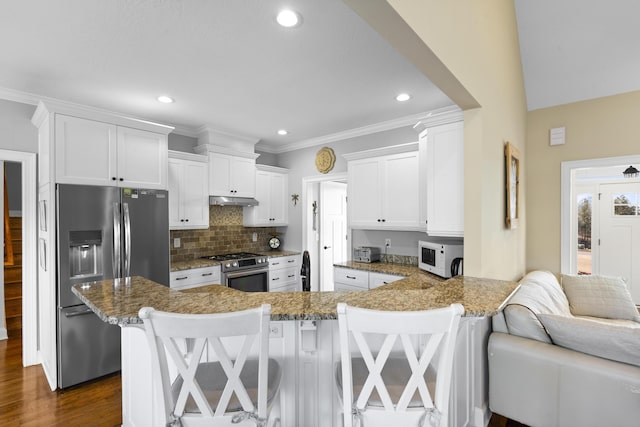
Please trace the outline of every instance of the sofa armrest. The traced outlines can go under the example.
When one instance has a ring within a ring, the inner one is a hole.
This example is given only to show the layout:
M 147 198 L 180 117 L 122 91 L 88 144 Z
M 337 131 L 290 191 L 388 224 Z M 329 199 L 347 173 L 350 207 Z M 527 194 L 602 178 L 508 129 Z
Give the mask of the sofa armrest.
M 489 403 L 491 411 L 528 425 L 561 426 L 600 426 L 604 425 L 631 426 L 640 425 L 640 368 L 588 355 L 549 344 L 506 334 L 493 332 L 490 336 L 488 347 L 489 375 Z

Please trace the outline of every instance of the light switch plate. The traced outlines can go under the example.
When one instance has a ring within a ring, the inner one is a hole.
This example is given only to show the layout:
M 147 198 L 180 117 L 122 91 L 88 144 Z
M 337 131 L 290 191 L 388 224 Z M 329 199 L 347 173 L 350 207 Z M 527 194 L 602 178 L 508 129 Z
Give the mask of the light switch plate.
M 181 246 L 181 242 L 180 238 L 174 238 L 174 243 L 173 241 L 174 245 L 173 244 L 174 248 L 180 248 Z

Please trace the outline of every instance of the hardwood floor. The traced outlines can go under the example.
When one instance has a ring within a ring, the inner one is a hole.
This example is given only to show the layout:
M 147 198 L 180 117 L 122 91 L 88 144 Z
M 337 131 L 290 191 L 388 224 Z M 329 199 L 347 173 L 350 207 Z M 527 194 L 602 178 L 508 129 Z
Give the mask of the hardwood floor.
M 61 391 L 51 391 L 40 366 L 22 367 L 21 355 L 22 347 L 20 335 L 0 342 L 0 427 L 55 427 L 112 427 L 121 425 L 121 380 L 119 374 L 108 376 L 96 381 Z M 527 427 L 523 425 L 494 414 L 487 427 Z
M 119 373 L 90 383 L 63 391 L 51 391 L 40 366 L 22 367 L 21 355 L 22 347 L 21 336 L 0 342 L 0 426 L 7 427 L 20 426 L 31 427 L 58 426 L 63 427 L 112 427 L 121 425 L 121 383 Z

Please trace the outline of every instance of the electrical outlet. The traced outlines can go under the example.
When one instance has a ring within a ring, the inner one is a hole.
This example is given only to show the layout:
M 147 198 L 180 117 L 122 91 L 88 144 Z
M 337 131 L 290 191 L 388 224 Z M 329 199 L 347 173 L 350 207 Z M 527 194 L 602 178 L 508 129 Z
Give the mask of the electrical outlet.
M 257 236 L 258 238 L 257 232 L 253 232 L 252 237 L 252 241 L 255 242 L 257 241 Z
M 270 333 L 269 337 L 272 338 L 281 338 L 282 336 L 282 323 L 276 322 L 271 322 L 270 325 Z
M 174 248 L 180 248 L 181 246 L 181 242 L 180 238 L 174 238 Z
M 386 247 L 390 247 L 391 245 L 391 239 L 387 238 L 386 240 L 385 238 L 385 245 Z

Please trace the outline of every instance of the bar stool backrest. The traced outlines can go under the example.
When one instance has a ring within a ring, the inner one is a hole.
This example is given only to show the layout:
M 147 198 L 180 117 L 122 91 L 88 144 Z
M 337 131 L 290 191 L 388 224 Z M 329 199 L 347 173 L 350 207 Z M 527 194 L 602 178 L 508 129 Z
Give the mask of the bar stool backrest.
M 338 313 L 341 354 L 342 391 L 344 427 L 352 427 L 355 421 L 367 427 L 376 425 L 417 426 L 428 425 L 447 426 L 454 351 L 459 322 L 464 309 L 460 304 L 453 304 L 446 308 L 425 311 L 397 312 L 362 309 L 339 303 L 337 309 Z M 430 373 L 435 372 L 435 391 L 433 398 L 424 376 L 428 369 Z M 379 345 L 380 335 L 384 337 L 378 351 L 370 346 L 370 338 L 376 337 Z M 384 378 L 404 378 L 389 387 Z M 392 354 L 392 349 L 402 349 Z M 394 369 L 404 371 L 399 374 Z M 417 392 L 419 399 L 414 398 Z
M 244 412 L 253 414 L 263 421 L 267 416 L 267 390 L 270 307 L 266 304 L 258 308 L 243 311 L 217 314 L 181 314 L 157 311 L 149 307 L 141 308 L 139 315 L 143 320 L 151 351 L 153 377 L 161 382 L 166 425 L 199 425 L 198 420 L 203 421 L 208 425 L 216 425 L 216 420 L 230 422 L 232 415 L 226 413 L 234 392 Z M 209 357 L 205 351 L 207 347 L 214 350 L 215 357 L 227 378 L 226 383 L 219 393 L 215 408 L 205 394 L 206 386 L 197 374 L 198 370 Z M 259 339 L 257 409 L 254 405 L 240 375 L 255 340 Z M 242 337 L 240 348 L 233 361 L 221 338 L 226 337 Z M 175 378 L 171 378 L 167 355 L 176 368 L 179 375 Z M 195 406 L 198 410 L 185 410 L 188 405 Z

